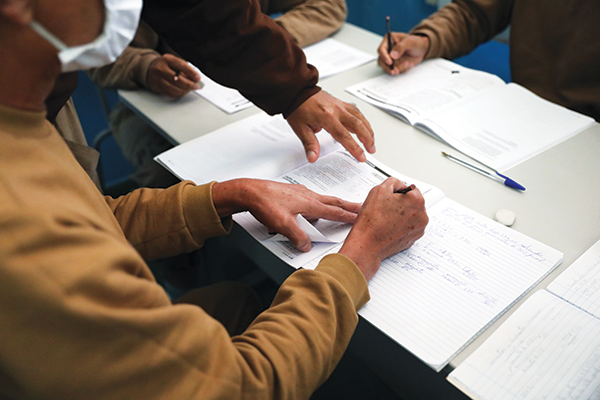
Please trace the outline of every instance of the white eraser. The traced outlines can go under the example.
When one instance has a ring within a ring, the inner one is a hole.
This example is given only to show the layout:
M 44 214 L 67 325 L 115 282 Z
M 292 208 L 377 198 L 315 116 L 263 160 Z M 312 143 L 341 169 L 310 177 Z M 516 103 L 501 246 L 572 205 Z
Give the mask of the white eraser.
M 505 209 L 501 209 L 497 211 L 495 215 L 494 220 L 506 226 L 512 226 L 514 223 L 516 218 L 516 214 L 513 212 L 509 210 Z

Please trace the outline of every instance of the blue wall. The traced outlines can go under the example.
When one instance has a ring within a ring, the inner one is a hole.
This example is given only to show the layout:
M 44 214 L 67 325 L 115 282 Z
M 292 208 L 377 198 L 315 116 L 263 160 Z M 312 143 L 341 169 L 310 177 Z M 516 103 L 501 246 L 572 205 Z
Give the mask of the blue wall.
M 406 32 L 415 25 L 432 13 L 436 11 L 436 7 L 426 4 L 424 0 L 346 0 L 349 12 L 348 21 L 363 28 L 381 35 L 386 33 L 385 17 L 390 15 L 392 30 Z

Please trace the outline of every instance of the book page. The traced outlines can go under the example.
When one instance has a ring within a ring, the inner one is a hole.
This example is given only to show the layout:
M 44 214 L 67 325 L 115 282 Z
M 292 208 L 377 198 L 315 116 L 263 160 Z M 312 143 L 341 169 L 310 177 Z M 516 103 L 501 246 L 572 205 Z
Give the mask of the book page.
M 597 242 L 572 264 L 547 286 L 547 290 L 576 306 L 600 319 L 600 241 Z
M 460 106 L 442 111 L 419 122 L 415 127 L 420 128 L 424 127 L 429 133 L 434 133 L 451 146 L 483 164 L 502 172 L 559 143 L 575 135 L 593 124 L 593 119 L 543 99 L 517 84 L 512 83 L 492 89 L 484 97 L 463 101 Z
M 596 399 L 600 398 L 600 320 L 586 313 L 546 291 L 542 290 L 534 294 L 489 337 L 480 347 L 449 375 L 448 380 L 472 398 L 481 400 Z
M 156 156 L 155 160 L 181 179 L 188 179 L 200 184 L 214 181 L 223 181 L 241 177 L 264 179 L 271 179 L 307 163 L 303 146 L 291 128 L 281 115 L 271 116 L 261 112 L 175 147 Z M 323 155 L 336 149 L 342 148 L 326 131 L 317 134 Z
M 555 250 L 477 213 L 449 199 L 445 198 L 428 209 L 429 222 L 425 235 L 410 248 L 387 259 L 369 283 L 371 299 L 358 313 L 438 372 L 464 347 L 558 265 L 562 260 L 562 253 Z M 314 260 L 307 268 L 315 268 L 319 260 Z
M 303 48 L 308 63 L 316 67 L 319 72 L 319 80 L 351 69 L 352 69 L 371 61 L 375 60 L 377 56 L 376 52 L 368 53 L 357 49 L 332 38 L 328 38 L 314 44 Z
M 307 163 L 299 168 L 281 176 L 275 180 L 291 183 L 301 184 L 314 191 L 321 194 L 339 197 L 345 200 L 356 202 L 363 202 L 372 188 L 387 179 L 386 173 L 396 177 L 408 183 L 414 183 L 424 195 L 426 207 L 431 206 L 443 198 L 443 193 L 430 185 L 410 179 L 388 168 L 369 156 L 369 161 L 373 166 L 366 163 L 360 163 L 344 150 L 339 150 L 322 157 L 316 162 L 312 164 Z M 313 246 L 310 252 L 306 253 L 301 252 L 288 242 L 270 241 L 268 229 L 248 213 L 239 213 L 232 218 L 264 246 L 283 261 L 296 268 L 302 267 L 311 268 L 310 262 L 328 253 L 336 250 L 339 245 L 313 242 Z M 339 243 L 344 240 L 351 229 L 351 225 L 327 220 L 318 220 L 313 224 L 316 229 L 333 242 Z
M 441 59 L 433 59 L 426 61 L 406 72 L 396 76 L 382 75 L 349 87 L 345 90 L 367 102 L 391 112 L 412 125 L 429 115 L 433 114 L 460 102 L 467 98 L 479 95 L 493 87 L 506 85 L 499 77 L 491 74 L 466 68 L 447 60 Z

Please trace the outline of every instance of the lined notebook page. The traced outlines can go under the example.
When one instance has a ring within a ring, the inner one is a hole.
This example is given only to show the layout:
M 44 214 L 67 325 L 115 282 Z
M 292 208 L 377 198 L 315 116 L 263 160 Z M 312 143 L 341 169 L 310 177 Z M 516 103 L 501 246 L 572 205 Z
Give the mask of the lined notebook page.
M 595 244 L 571 265 L 548 286 L 547 290 L 553 293 L 574 305 L 600 318 L 600 241 Z
M 492 322 L 562 261 L 562 254 L 553 249 L 493 221 L 449 199 L 445 198 L 428 210 L 430 221 L 424 236 L 409 249 L 385 260 L 377 273 L 368 284 L 372 299 L 358 313 L 437 371 L 441 370 L 454 356 Z
M 543 290 L 534 294 L 479 348 L 448 376 L 448 380 L 472 398 L 484 400 L 539 399 L 600 399 L 600 320 L 562 300 L 547 291 Z

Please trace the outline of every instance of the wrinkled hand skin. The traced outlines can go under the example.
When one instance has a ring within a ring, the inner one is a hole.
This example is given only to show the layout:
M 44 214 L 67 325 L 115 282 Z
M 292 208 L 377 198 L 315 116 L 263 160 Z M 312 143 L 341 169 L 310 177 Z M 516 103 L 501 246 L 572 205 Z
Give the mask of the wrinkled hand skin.
M 424 234 L 428 219 L 425 208 L 425 202 L 421 193 L 417 188 L 405 194 L 395 193 L 407 186 L 396 178 L 389 178 L 384 182 L 371 190 L 359 213 L 358 217 L 343 245 L 339 252 L 354 261 L 362 272 L 367 280 L 371 279 L 379 268 L 382 261 L 388 257 L 410 247 Z
M 311 243 L 307 234 L 299 228 L 296 217 L 299 213 L 309 220 L 315 220 L 321 218 L 346 223 L 354 223 L 362 204 L 345 201 L 336 197 L 320 195 L 308 189 L 302 185 L 283 183 L 266 180 L 250 179 L 234 179 L 234 180 L 218 183 L 213 186 L 213 202 L 218 213 L 222 217 L 231 215 L 238 212 L 248 211 L 272 232 L 277 232 L 285 236 L 300 250 L 305 252 L 311 250 Z

